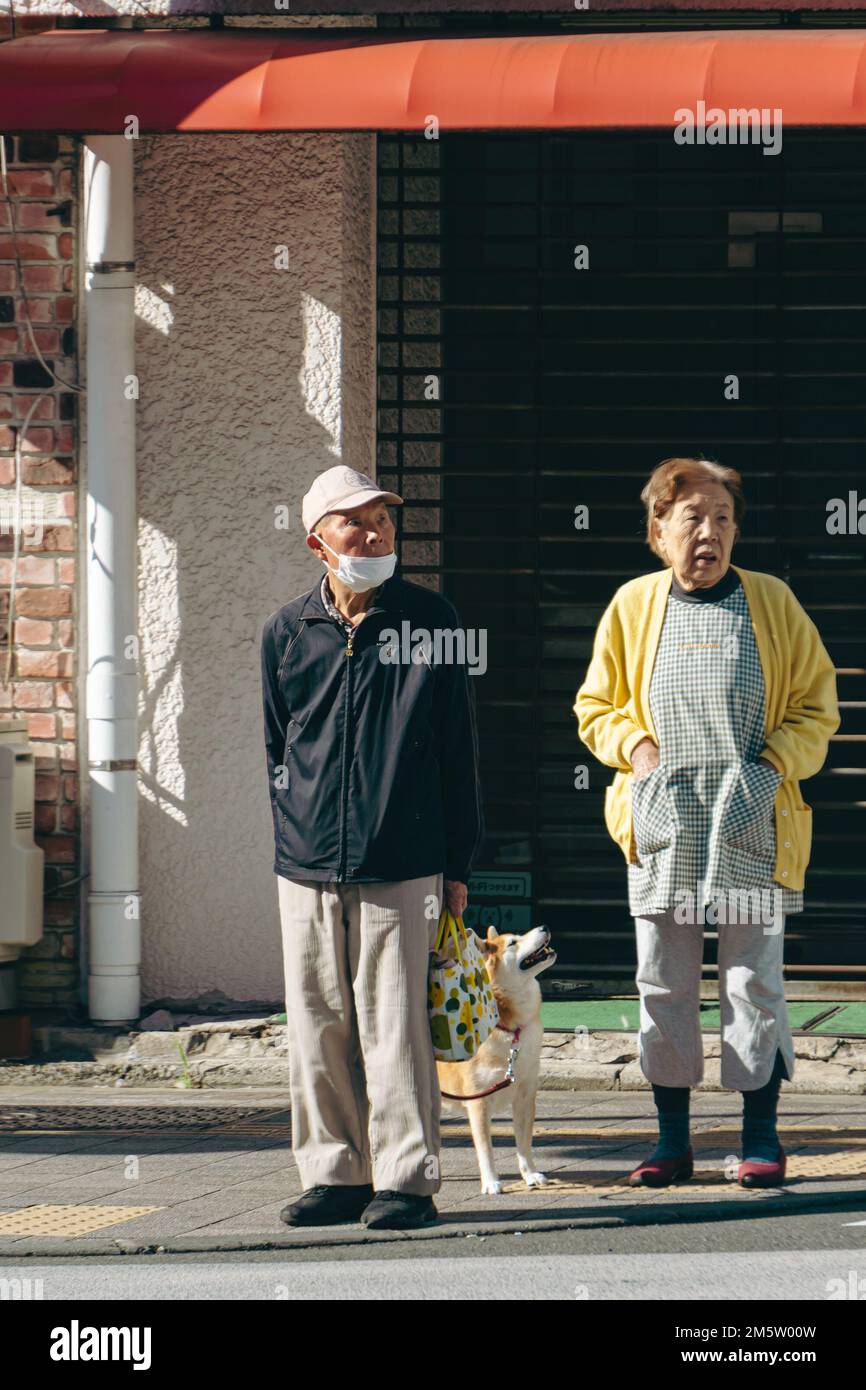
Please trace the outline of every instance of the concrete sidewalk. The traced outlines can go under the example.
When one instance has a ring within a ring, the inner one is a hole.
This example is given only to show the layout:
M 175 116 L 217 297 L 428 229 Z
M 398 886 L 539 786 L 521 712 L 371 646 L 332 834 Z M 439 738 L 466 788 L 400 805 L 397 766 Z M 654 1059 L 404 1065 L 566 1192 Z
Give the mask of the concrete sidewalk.
M 748 1192 L 735 1183 L 741 1101 L 735 1093 L 694 1093 L 691 1119 L 697 1171 L 690 1182 L 654 1192 L 628 1188 L 625 1175 L 651 1150 L 657 1128 L 651 1094 L 635 1091 L 543 1091 L 539 1096 L 535 1149 L 537 1166 L 551 1178 L 546 1187 L 528 1191 L 518 1178 L 510 1118 L 494 1121 L 495 1151 L 505 1190 L 499 1197 L 482 1197 L 468 1126 L 462 1119 L 443 1119 L 442 1188 L 436 1199 L 441 1222 L 421 1232 L 368 1232 L 361 1224 L 294 1230 L 281 1224 L 278 1212 L 301 1188 L 290 1150 L 290 1121 L 285 1088 L 202 1090 L 6 1086 L 0 1093 L 0 1258 L 4 1272 L 27 1256 L 283 1249 L 363 1243 L 477 1237 L 501 1232 L 737 1218 L 833 1207 L 853 1221 L 866 1212 L 866 1097 L 781 1093 L 780 1134 L 789 1156 L 788 1182 L 783 1188 Z

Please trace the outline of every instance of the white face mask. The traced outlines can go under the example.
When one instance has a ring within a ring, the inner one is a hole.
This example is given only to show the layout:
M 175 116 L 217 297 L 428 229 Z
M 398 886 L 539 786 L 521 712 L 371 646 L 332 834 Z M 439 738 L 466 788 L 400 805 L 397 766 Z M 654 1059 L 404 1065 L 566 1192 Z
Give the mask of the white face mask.
M 354 592 L 360 593 L 376 587 L 392 576 L 397 562 L 396 551 L 382 557 L 355 557 L 336 552 L 322 537 L 317 537 L 322 544 L 338 558 L 338 565 L 334 576 Z

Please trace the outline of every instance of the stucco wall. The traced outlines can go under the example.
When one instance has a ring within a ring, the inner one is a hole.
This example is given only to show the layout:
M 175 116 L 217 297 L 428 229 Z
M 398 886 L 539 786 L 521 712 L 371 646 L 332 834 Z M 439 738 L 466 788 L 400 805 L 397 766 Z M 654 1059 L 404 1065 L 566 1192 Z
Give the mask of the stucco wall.
M 168 136 L 141 138 L 135 149 L 137 292 L 136 346 L 141 386 L 137 442 L 142 660 L 140 719 L 143 998 L 187 998 L 217 989 L 234 999 L 282 1000 L 282 966 L 262 725 L 259 653 L 260 629 L 269 612 L 312 584 L 320 569 L 304 546 L 298 503 L 314 475 L 340 458 L 369 471 L 374 460 L 374 136 L 301 134 L 253 136 Z M 275 528 L 275 510 L 284 505 L 292 513 L 289 532 Z M 275 247 L 287 246 L 289 269 L 275 269 Z

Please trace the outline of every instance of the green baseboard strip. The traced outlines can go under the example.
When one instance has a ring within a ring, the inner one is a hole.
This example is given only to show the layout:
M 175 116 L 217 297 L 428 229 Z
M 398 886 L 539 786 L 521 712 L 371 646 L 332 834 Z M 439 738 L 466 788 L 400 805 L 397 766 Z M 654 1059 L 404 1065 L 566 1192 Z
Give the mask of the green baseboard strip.
M 866 1037 L 866 1002 L 853 1002 L 839 1005 L 833 1015 L 816 1024 L 812 1030 L 815 1034 L 857 1037 Z
M 634 999 L 575 1001 L 547 1001 L 542 1004 L 542 1025 L 546 1031 L 573 1032 L 577 1029 L 592 1031 L 620 1031 L 637 1032 L 639 1028 L 639 1001 Z M 811 1001 L 792 1001 L 787 1005 L 791 1027 L 796 1030 L 805 1030 L 826 1036 L 851 1036 L 866 1035 L 866 1003 L 839 1004 Z M 719 1005 L 704 1001 L 700 1006 L 701 1031 L 720 1031 Z M 814 1027 L 810 1027 L 812 1020 L 818 1020 Z
M 631 999 L 606 999 L 582 1001 L 549 1001 L 543 1003 L 541 1012 L 542 1024 L 546 1031 L 573 1031 L 578 1028 L 591 1031 L 637 1031 L 639 1027 L 639 1001 Z

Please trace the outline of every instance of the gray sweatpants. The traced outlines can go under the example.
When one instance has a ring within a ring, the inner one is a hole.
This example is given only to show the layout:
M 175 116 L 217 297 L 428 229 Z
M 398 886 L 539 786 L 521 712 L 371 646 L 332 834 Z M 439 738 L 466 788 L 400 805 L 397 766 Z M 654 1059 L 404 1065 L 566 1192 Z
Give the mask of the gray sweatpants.
M 429 951 L 433 948 L 442 903 L 443 874 L 402 881 L 350 884 L 292 880 L 277 875 L 284 963 L 292 1116 L 292 1146 L 304 1189 L 317 1184 L 356 1185 L 373 1182 L 374 1189 L 429 1194 L 439 1191 L 440 1095 L 429 1024 L 427 994 Z
M 727 1089 L 745 1091 L 759 1089 L 771 1078 L 777 1047 L 781 1049 L 789 1081 L 794 1075 L 795 1057 L 786 1004 L 783 975 L 784 915 L 780 915 L 781 930 L 767 934 L 760 923 L 722 923 L 708 930 L 718 931 L 718 964 L 721 1025 L 721 1085 Z M 672 911 L 635 918 L 638 960 L 637 981 L 640 997 L 639 1053 L 642 1072 L 653 1084 L 693 1088 L 703 1079 L 704 1061 L 699 1012 L 704 925 L 678 924 Z

